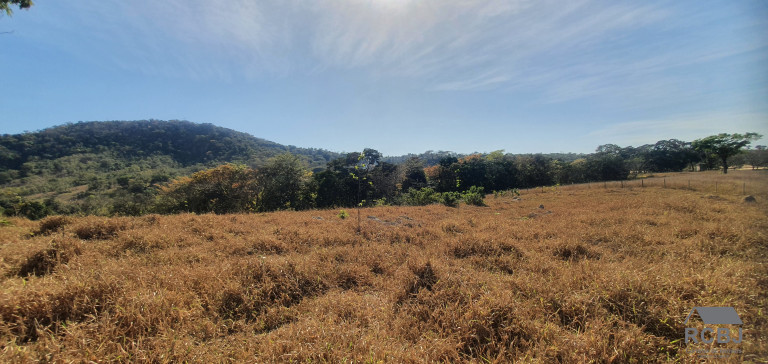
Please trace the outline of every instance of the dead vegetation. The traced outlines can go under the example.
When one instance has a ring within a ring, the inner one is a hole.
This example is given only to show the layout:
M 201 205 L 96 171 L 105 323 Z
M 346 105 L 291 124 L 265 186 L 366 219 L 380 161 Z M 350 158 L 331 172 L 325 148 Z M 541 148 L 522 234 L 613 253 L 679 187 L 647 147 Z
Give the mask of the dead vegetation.
M 752 180 L 757 203 L 744 204 L 740 195 L 720 194 L 718 199 L 702 198 L 715 192 L 673 188 L 588 188 L 531 190 L 518 198 L 487 198 L 488 207 L 383 207 L 366 209 L 361 234 L 356 234 L 356 219 L 338 219 L 336 210 L 260 214 L 147 216 L 136 218 L 50 218 L 37 223 L 15 218 L 0 228 L 2 281 L 0 292 L 0 362 L 56 361 L 179 362 L 455 362 L 617 362 L 694 361 L 683 342 L 685 316 L 693 306 L 734 306 L 744 323 L 743 355 L 730 358 L 732 362 L 765 360 L 768 355 L 767 283 L 768 216 L 764 199 L 768 179 Z

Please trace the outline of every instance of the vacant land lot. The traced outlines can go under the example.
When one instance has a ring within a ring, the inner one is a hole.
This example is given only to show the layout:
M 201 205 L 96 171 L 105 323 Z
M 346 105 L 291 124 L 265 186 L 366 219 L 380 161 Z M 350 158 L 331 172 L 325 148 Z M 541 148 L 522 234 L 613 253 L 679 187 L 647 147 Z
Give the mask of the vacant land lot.
M 532 361 L 545 362 L 638 362 L 694 359 L 683 343 L 685 317 L 694 306 L 734 306 L 743 322 L 742 354 L 730 358 L 731 362 L 765 360 L 768 354 L 767 288 L 768 216 L 768 179 L 764 173 L 744 171 L 757 202 L 745 202 L 737 187 L 726 192 L 688 190 L 682 178 L 676 188 L 649 187 L 561 188 L 486 199 L 488 207 L 382 207 L 362 210 L 362 232 L 357 235 L 357 212 L 342 220 L 334 210 L 243 215 L 187 215 L 128 218 L 50 218 L 39 223 L 13 218 L 0 228 L 0 361 L 67 361 L 71 360 L 172 362 L 271 361 L 318 362 Z M 738 186 L 739 173 L 732 173 L 733 185 Z

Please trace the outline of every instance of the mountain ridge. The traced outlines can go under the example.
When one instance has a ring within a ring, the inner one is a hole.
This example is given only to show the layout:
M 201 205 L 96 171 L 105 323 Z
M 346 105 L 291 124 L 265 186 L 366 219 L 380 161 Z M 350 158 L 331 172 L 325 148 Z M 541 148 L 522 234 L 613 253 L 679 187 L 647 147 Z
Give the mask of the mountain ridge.
M 208 123 L 197 123 L 181 120 L 164 121 L 151 119 L 134 121 L 92 121 L 63 124 L 33 132 L 0 135 L 0 168 L 11 169 L 18 169 L 31 158 L 51 160 L 76 154 L 89 153 L 114 152 L 124 158 L 133 158 L 159 154 L 169 155 L 177 162 L 184 166 L 201 163 L 222 162 L 240 162 L 255 166 L 262 164 L 265 160 L 276 155 L 287 152 L 304 156 L 311 167 L 321 167 L 341 154 L 318 148 L 303 148 L 277 143 L 242 132 Z

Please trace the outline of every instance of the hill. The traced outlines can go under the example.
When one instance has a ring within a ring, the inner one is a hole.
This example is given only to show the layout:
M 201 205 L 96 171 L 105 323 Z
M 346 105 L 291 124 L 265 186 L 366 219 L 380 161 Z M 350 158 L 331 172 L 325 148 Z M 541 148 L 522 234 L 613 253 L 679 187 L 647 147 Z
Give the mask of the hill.
M 168 156 L 175 162 L 183 166 L 208 163 L 239 162 L 256 166 L 263 164 L 265 159 L 287 152 L 307 157 L 310 166 L 322 167 L 330 160 L 336 158 L 339 154 L 319 149 L 309 149 L 283 145 L 255 137 L 249 134 L 209 124 L 198 124 L 186 121 L 169 121 L 148 120 L 144 121 L 116 121 L 71 123 L 29 133 L 0 136 L 0 169 L 22 170 L 24 163 L 34 160 L 53 160 L 71 155 L 93 153 L 110 153 L 122 159 L 132 159 L 153 156 Z
M 720 188 L 701 192 L 680 184 L 664 189 L 661 178 L 641 186 L 571 186 L 523 191 L 521 196 L 488 197 L 488 206 L 365 207 L 360 235 L 355 219 L 339 219 L 337 210 L 218 215 L 211 214 L 107 218 L 99 217 L 54 217 L 38 222 L 12 217 L 0 229 L 0 320 L 1 362 L 63 361 L 148 362 L 601 362 L 699 362 L 696 350 L 742 350 L 717 362 L 761 362 L 768 356 L 765 283 L 768 179 L 764 173 L 747 173 L 747 189 L 757 197 L 758 203 L 743 203 L 741 196 L 722 190 L 723 183 L 742 184 L 736 176 L 720 177 Z M 685 344 L 686 314 L 698 306 L 733 306 L 744 323 L 742 344 Z M 703 186 L 703 180 L 694 182 L 692 188 Z
M 255 168 L 263 165 L 269 158 L 288 152 L 298 155 L 313 169 L 321 169 L 340 154 L 320 149 L 309 149 L 283 145 L 255 137 L 248 134 L 209 124 L 198 124 L 186 121 L 169 121 L 148 120 L 140 121 L 77 122 L 28 133 L 0 136 L 0 185 L 3 189 L 0 199 L 6 206 L 19 197 L 31 200 L 44 201 L 63 213 L 108 214 L 116 202 L 124 205 L 148 199 L 152 191 L 149 187 L 202 169 L 229 162 L 245 164 Z

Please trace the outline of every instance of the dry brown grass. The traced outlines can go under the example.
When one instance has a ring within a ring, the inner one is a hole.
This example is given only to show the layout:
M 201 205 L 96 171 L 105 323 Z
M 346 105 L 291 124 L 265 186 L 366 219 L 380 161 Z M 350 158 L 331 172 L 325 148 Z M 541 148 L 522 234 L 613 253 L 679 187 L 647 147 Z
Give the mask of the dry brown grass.
M 693 306 L 734 306 L 744 322 L 743 356 L 729 358 L 733 362 L 768 359 L 767 283 L 766 250 L 768 243 L 768 178 L 763 174 L 751 181 L 758 203 L 742 203 L 740 195 L 672 188 L 570 188 L 525 191 L 520 199 L 487 197 L 488 207 L 387 207 L 364 209 L 362 235 L 356 235 L 356 219 L 339 219 L 335 210 L 242 215 L 186 215 L 127 218 L 74 218 L 36 222 L 18 219 L 0 229 L 1 286 L 0 293 L 0 361 L 239 362 L 423 362 L 446 361 L 495 362 L 623 362 L 688 361 L 696 359 L 682 344 L 685 316 Z

